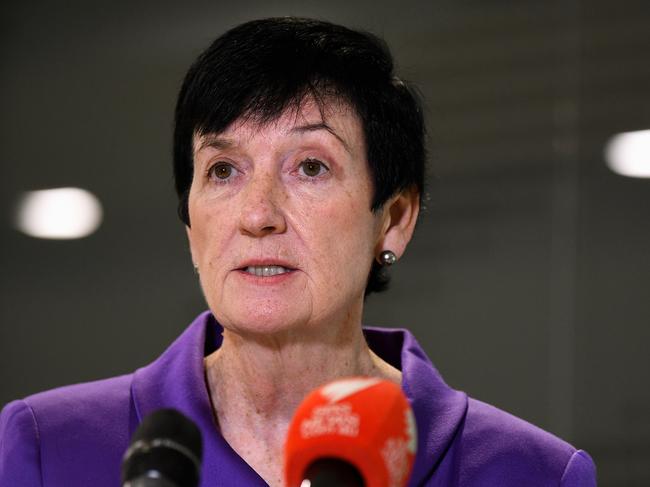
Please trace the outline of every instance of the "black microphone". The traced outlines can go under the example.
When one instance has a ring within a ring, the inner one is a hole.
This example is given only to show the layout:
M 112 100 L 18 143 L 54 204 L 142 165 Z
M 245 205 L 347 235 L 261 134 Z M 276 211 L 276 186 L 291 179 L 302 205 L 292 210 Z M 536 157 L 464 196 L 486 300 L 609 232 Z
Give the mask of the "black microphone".
M 202 456 L 202 438 L 198 427 L 188 418 L 174 409 L 160 409 L 147 416 L 136 430 L 122 461 L 122 487 L 197 487 L 199 482 L 200 468 Z

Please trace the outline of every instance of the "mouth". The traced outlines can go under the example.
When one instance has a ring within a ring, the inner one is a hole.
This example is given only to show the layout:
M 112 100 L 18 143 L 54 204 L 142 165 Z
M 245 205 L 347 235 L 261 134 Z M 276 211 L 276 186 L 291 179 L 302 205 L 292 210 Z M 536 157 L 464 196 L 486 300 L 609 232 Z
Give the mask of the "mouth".
M 295 270 L 290 268 L 285 267 L 278 265 L 252 265 L 241 268 L 240 270 L 248 274 L 260 277 L 270 277 L 279 275 L 291 272 Z
M 235 270 L 246 276 L 250 276 L 254 278 L 265 278 L 273 282 L 294 272 L 297 270 L 291 263 L 274 258 L 259 258 L 255 259 L 250 259 L 241 263 L 240 266 Z

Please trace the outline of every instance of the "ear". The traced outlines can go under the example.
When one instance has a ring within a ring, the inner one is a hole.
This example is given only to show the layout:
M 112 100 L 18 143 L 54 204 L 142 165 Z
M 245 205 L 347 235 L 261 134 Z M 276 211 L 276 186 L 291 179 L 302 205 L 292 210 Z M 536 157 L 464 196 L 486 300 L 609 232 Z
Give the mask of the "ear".
M 414 187 L 403 191 L 386 202 L 383 209 L 382 220 L 382 230 L 375 249 L 375 255 L 377 259 L 379 255 L 382 251 L 389 250 L 395 253 L 398 259 L 403 255 L 408 244 L 412 237 L 419 212 L 420 206 L 419 192 Z

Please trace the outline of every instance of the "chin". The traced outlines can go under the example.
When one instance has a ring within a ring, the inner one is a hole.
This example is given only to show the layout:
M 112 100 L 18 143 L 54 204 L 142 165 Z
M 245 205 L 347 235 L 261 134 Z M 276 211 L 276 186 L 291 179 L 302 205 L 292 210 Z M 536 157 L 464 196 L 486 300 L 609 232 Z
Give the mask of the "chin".
M 251 284 L 240 276 L 236 279 L 230 279 L 221 289 L 221 293 L 207 302 L 218 321 L 227 329 L 234 331 L 241 330 L 241 334 L 250 333 L 273 334 L 294 329 L 309 322 L 312 311 L 313 301 L 311 292 L 304 282 L 294 278 L 272 285 L 260 285 L 256 283 Z
M 288 332 L 305 325 L 309 320 L 310 313 L 309 308 L 304 301 L 295 300 L 291 303 L 269 299 L 257 301 L 258 300 L 249 301 L 238 306 L 233 302 L 231 306 L 212 308 L 216 311 L 215 316 L 225 329 L 229 330 L 241 335 L 250 335 L 271 336 Z

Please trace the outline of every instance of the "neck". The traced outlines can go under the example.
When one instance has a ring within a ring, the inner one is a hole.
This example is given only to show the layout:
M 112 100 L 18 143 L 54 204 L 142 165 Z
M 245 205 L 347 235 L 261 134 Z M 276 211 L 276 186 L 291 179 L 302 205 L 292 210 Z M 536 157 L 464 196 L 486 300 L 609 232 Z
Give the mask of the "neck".
M 360 318 L 353 324 L 347 323 L 343 326 L 300 326 L 300 332 L 292 331 L 261 337 L 243 336 L 225 329 L 221 347 L 205 359 L 206 375 L 214 410 L 223 436 L 240 455 L 255 467 L 255 460 L 247 458 L 247 449 L 254 445 L 259 451 L 266 450 L 271 457 L 280 458 L 287 429 L 296 408 L 308 393 L 317 387 L 332 380 L 347 376 L 373 376 L 401 382 L 401 373 L 375 355 L 368 347 L 362 332 Z
M 247 340 L 225 331 L 221 348 L 206 359 L 206 369 L 218 416 L 223 412 L 230 419 L 227 409 L 231 401 L 241 402 L 263 420 L 290 420 L 295 409 L 308 392 L 322 384 L 340 377 L 356 375 L 373 376 L 381 374 L 376 357 L 368 348 L 359 326 L 358 332 L 343 340 L 338 339 L 327 342 L 321 340 L 299 340 L 295 337 L 281 340 L 267 339 L 260 341 Z M 241 411 L 242 404 L 238 404 L 236 410 Z

